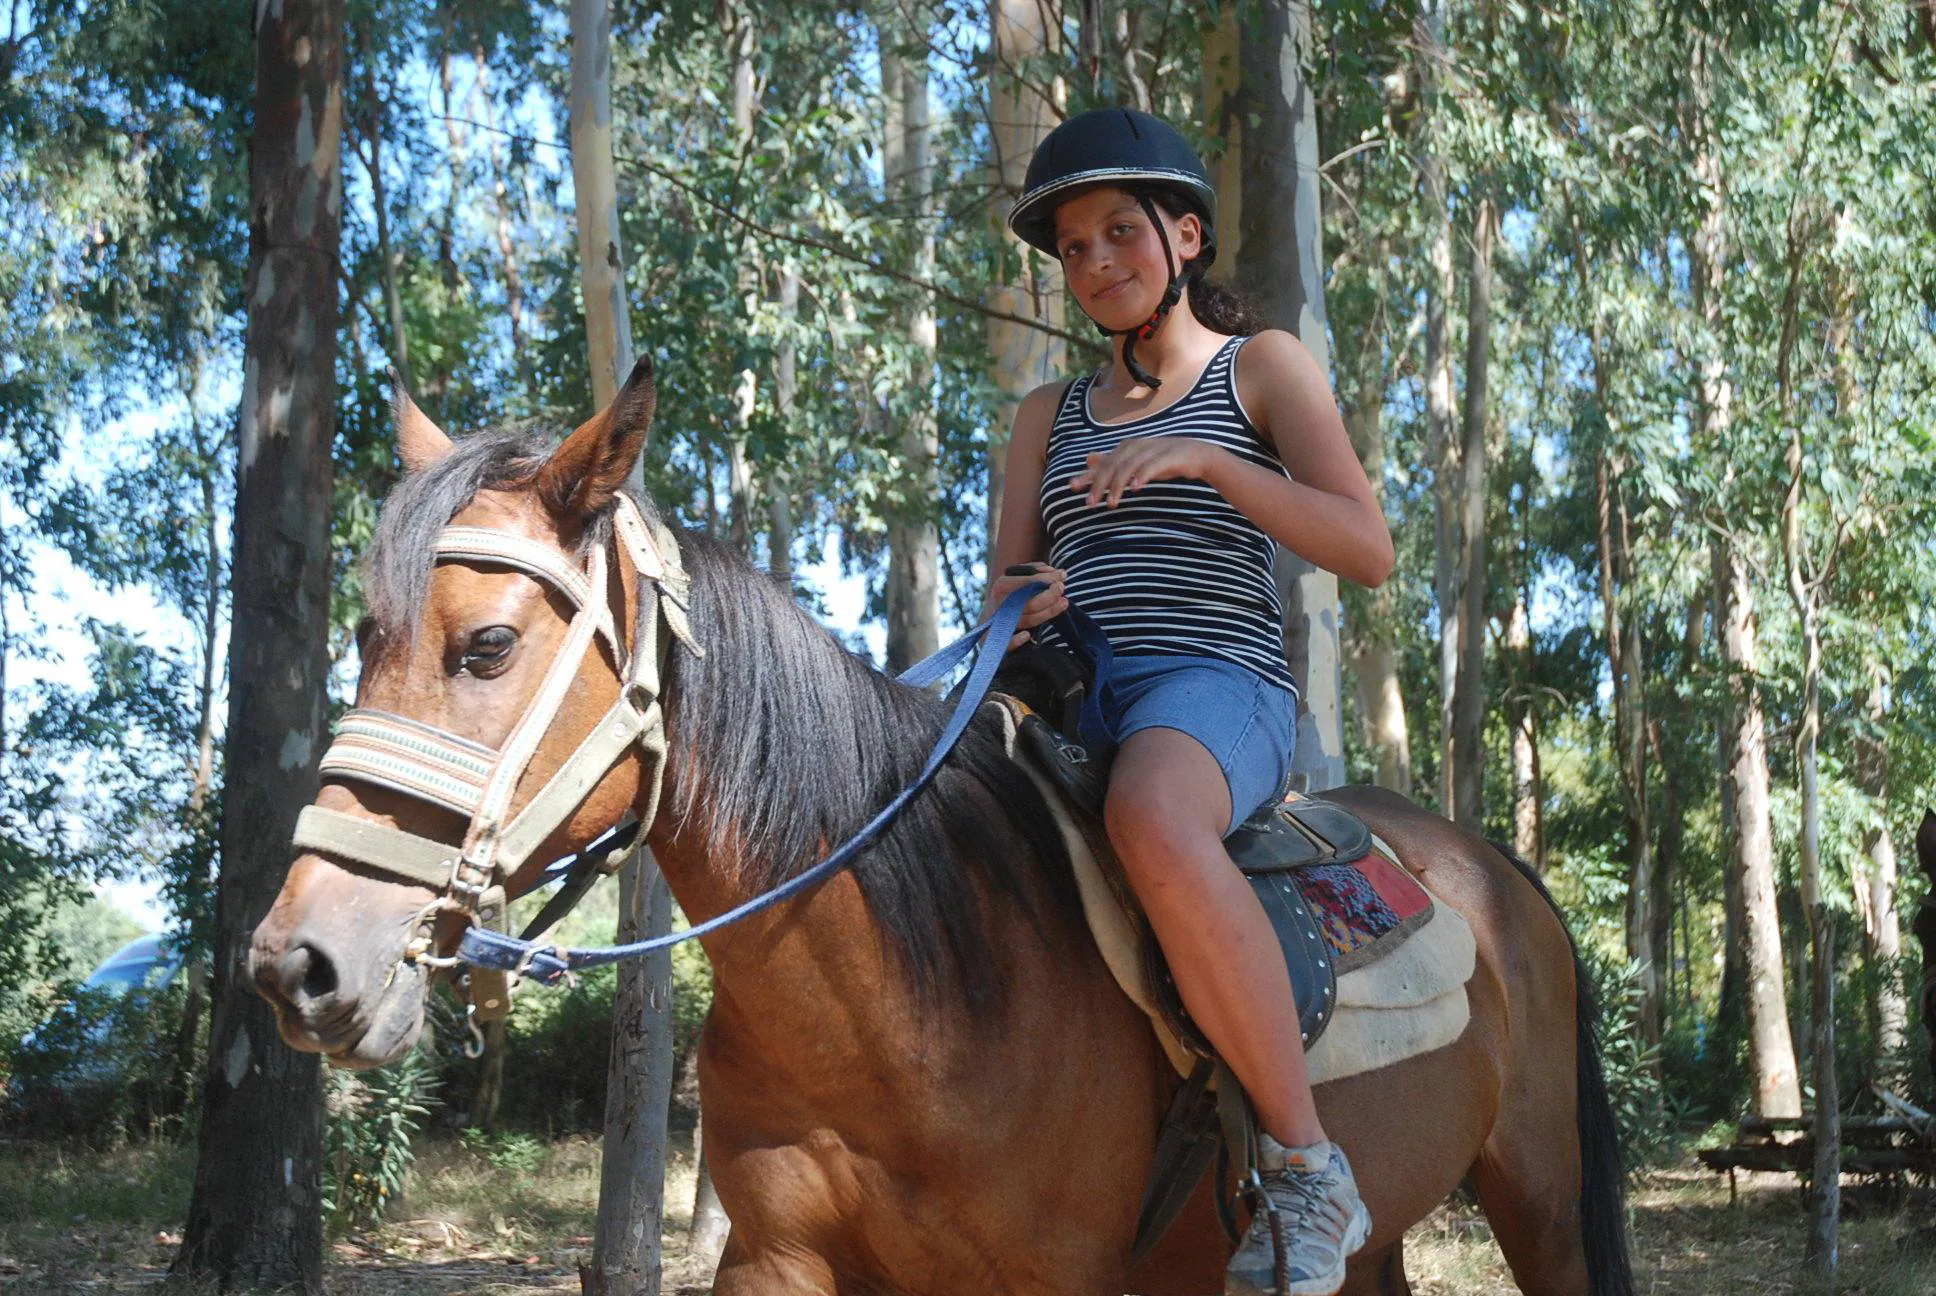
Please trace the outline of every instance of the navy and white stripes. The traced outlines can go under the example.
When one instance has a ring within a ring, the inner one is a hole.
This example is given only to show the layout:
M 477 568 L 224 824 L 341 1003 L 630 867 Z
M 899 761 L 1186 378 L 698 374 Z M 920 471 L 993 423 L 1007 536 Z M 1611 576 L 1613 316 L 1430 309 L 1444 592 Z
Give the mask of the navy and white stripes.
M 1282 474 L 1286 469 L 1244 412 L 1235 392 L 1235 359 L 1243 339 L 1233 337 L 1217 352 L 1186 396 L 1155 414 L 1106 425 L 1092 419 L 1087 405 L 1092 376 L 1075 380 L 1063 399 L 1049 437 L 1039 503 L 1050 541 L 1049 561 L 1068 573 L 1067 596 L 1102 626 L 1118 656 L 1173 654 L 1215 657 L 1239 664 L 1286 688 L 1297 688 L 1283 657 L 1280 601 L 1272 576 L 1273 541 L 1207 483 L 1194 480 L 1161 481 L 1124 496 L 1118 507 L 1086 507 L 1086 492 L 1070 490 L 1069 479 L 1085 468 L 1088 454 L 1107 453 L 1129 438 L 1192 437 L 1216 445 L 1247 462 Z

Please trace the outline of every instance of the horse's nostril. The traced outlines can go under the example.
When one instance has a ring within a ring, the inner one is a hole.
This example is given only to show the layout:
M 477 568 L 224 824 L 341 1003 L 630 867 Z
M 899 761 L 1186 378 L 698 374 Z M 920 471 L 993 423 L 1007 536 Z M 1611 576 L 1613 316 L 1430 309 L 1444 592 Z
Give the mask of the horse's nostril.
M 339 983 L 336 968 L 329 956 L 311 944 L 303 943 L 291 948 L 283 957 L 280 968 L 280 988 L 290 1003 L 299 1007 L 334 993 Z
M 333 962 L 321 952 L 309 947 L 311 955 L 310 963 L 301 984 L 305 994 L 312 998 L 320 998 L 334 992 L 338 985 L 338 978 Z

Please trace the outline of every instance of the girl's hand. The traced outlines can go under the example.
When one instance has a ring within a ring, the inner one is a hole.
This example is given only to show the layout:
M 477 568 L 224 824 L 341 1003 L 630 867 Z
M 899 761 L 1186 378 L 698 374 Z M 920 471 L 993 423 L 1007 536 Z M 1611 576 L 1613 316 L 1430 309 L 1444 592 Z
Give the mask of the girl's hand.
M 1116 507 L 1125 495 L 1156 481 L 1186 479 L 1208 481 L 1219 457 L 1228 453 L 1213 445 L 1189 437 L 1127 438 L 1111 453 L 1088 455 L 1086 469 L 1070 478 L 1069 489 L 1087 492 L 1086 506 Z
M 1019 623 L 1020 631 L 1012 637 L 1007 649 L 1012 650 L 1029 641 L 1027 630 L 1059 615 L 1070 606 L 1065 594 L 1066 576 L 1064 572 L 1045 563 L 1029 563 L 1010 567 L 990 584 L 986 606 L 991 612 L 1012 592 L 1035 582 L 1046 582 L 1049 588 L 1036 594 L 1025 606 Z

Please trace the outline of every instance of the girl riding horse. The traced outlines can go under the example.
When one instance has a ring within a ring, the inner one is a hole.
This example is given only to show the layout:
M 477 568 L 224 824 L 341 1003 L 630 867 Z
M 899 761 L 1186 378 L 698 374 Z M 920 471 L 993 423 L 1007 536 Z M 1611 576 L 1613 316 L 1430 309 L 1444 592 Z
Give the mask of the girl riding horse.
M 1167 959 L 1187 1009 L 1241 1081 L 1260 1122 L 1263 1187 L 1279 1208 L 1290 1277 L 1283 1296 L 1329 1296 L 1342 1286 L 1347 1258 L 1364 1243 L 1371 1225 L 1344 1151 L 1326 1137 L 1310 1092 L 1290 980 L 1263 907 L 1224 850 L 1221 839 L 1285 786 L 1296 737 L 1297 687 L 1284 661 L 1272 561 L 1275 545 L 1369 587 L 1381 584 L 1393 568 L 1393 542 L 1317 363 L 1292 334 L 1257 328 L 1231 293 L 1203 281 L 1215 257 L 1215 192 L 1194 150 L 1168 125 L 1145 113 L 1110 107 L 1062 123 L 1037 149 L 1008 223 L 1020 238 L 1060 261 L 1070 296 L 1113 342 L 1112 364 L 1072 383 L 1041 386 L 1020 404 L 1008 450 L 990 606 L 1030 581 L 1048 581 L 1021 622 L 1036 627 L 1075 603 L 1102 625 L 1114 655 L 1115 747 L 1105 811 L 1108 834 Z M 1276 1289 L 1275 1251 L 1261 1211 L 1228 1266 L 1227 1293 L 1254 1296 Z

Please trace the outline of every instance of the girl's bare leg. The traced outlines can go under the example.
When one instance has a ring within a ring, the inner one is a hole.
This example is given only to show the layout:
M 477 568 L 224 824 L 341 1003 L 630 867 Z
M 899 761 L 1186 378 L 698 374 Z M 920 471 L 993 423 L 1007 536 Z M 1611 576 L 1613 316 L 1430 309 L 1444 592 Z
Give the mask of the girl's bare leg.
M 1213 756 L 1197 740 L 1175 729 L 1153 728 L 1132 735 L 1115 754 L 1106 806 L 1108 832 L 1166 957 L 1188 1012 L 1241 1081 L 1264 1130 L 1286 1146 L 1306 1146 L 1327 1140 L 1311 1095 L 1292 987 L 1268 917 L 1221 843 L 1232 812 L 1227 784 Z

